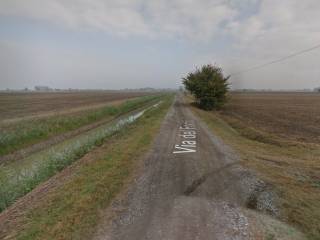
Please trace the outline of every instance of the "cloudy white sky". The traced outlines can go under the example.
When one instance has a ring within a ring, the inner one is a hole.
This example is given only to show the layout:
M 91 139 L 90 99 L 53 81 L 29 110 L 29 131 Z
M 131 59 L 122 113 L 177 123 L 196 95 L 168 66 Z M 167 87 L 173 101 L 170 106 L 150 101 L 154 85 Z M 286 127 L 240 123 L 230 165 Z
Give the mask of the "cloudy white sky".
M 183 76 L 197 66 L 208 63 L 215 63 L 223 67 L 226 75 L 282 57 L 307 48 L 320 44 L 320 0 L 131 0 L 0 0 L 0 89 L 31 87 L 35 85 L 48 85 L 55 88 L 101 88 L 108 89 L 148 87 L 178 87 Z M 234 88 L 259 88 L 284 89 L 313 88 L 320 85 L 320 48 L 308 53 L 262 69 L 234 76 L 231 80 Z

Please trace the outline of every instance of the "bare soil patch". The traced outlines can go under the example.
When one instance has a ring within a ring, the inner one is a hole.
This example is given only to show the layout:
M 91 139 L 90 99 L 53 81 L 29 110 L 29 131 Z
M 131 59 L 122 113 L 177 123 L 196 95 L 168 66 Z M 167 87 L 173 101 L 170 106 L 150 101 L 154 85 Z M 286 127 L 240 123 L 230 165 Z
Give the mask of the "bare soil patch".
M 77 109 L 80 111 L 97 105 L 101 107 L 104 104 L 109 102 L 147 95 L 150 93 L 142 92 L 127 92 L 105 91 L 82 91 L 78 92 L 57 92 L 39 93 L 35 92 L 25 93 L 21 92 L 21 93 L 16 92 L 12 93 L 0 93 L 0 121 L 7 120 L 5 121 L 16 119 L 38 116 L 69 112 L 73 109 Z
M 227 104 L 226 108 L 222 113 L 226 116 L 230 116 L 241 121 L 247 126 L 262 130 L 269 133 L 288 139 L 301 142 L 316 143 L 320 143 L 320 94 L 310 93 L 233 93 L 230 98 L 230 102 Z

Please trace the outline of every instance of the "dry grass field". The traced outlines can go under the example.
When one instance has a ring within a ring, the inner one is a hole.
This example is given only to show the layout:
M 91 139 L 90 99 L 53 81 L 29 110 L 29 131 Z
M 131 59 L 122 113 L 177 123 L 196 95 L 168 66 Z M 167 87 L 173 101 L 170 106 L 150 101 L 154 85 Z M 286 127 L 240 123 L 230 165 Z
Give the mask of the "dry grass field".
M 67 112 L 73 109 L 81 110 L 84 108 L 99 106 L 108 102 L 123 100 L 130 98 L 147 95 L 147 93 L 141 92 L 93 91 L 82 91 L 78 92 L 46 92 L 48 93 L 40 92 L 10 92 L 8 93 L 4 92 L 0 93 L 0 121 L 9 119 L 24 118 L 31 116 L 43 116 L 58 112 L 60 113 L 65 111 Z
M 320 143 L 320 94 L 312 93 L 232 93 L 231 100 L 223 112 L 223 114 L 239 120 L 247 125 L 287 139 L 301 142 Z
M 223 141 L 232 146 L 241 156 L 241 162 L 243 166 L 250 169 L 271 186 L 278 195 L 278 203 L 282 220 L 300 229 L 312 240 L 320 240 L 320 168 L 319 164 L 320 156 L 320 94 L 304 93 L 232 93 L 229 102 L 223 110 L 207 112 L 194 107 L 193 109 Z

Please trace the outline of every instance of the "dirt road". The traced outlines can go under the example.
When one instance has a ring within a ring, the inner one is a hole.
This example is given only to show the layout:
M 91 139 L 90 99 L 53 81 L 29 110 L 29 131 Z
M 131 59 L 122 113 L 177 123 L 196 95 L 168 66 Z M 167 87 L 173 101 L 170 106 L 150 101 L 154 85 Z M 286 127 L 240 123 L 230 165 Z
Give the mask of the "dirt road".
M 195 117 L 184 103 L 182 96 L 178 94 L 173 105 L 168 113 L 152 149 L 146 157 L 140 174 L 131 185 L 123 198 L 116 201 L 108 211 L 108 215 L 117 216 L 110 222 L 104 222 L 98 230 L 95 239 L 136 239 L 165 240 L 218 239 L 261 239 L 265 232 L 265 225 L 277 225 L 282 237 L 277 239 L 303 239 L 302 235 L 291 230 L 291 235 L 287 238 L 285 226 L 268 217 L 263 217 L 246 208 L 250 202 L 255 207 L 277 215 L 277 210 L 272 203 L 272 195 L 267 190 L 266 186 L 249 172 L 239 166 L 239 160 L 234 152 L 213 135 L 201 121 Z M 277 236 L 278 232 L 272 232 L 273 236 Z

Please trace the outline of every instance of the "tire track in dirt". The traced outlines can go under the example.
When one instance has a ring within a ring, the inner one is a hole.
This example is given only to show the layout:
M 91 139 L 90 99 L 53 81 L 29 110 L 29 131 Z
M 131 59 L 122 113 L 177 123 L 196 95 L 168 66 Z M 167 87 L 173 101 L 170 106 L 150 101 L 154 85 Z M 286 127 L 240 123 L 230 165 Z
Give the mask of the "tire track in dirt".
M 145 158 L 144 166 L 139 175 L 129 188 L 124 192 L 124 196 L 115 201 L 110 208 L 106 210 L 108 216 L 115 216 L 113 220 L 102 222 L 96 233 L 95 240 L 177 240 L 210 239 L 219 240 L 232 239 L 236 240 L 253 239 L 262 239 L 265 231 L 265 223 L 269 221 L 269 217 L 261 217 L 246 208 L 247 201 L 254 192 L 257 184 L 261 182 L 250 172 L 242 168 L 239 163 L 239 158 L 232 149 L 222 143 L 190 110 L 183 100 L 182 96 L 178 95 L 167 115 L 152 148 Z M 300 233 L 295 236 L 284 234 L 286 227 L 281 223 L 275 220 L 277 227 L 282 231 L 279 239 L 285 240 L 304 239 Z M 260 202 L 262 206 L 268 208 L 269 203 Z M 180 152 L 177 155 L 177 145 Z M 191 138 L 186 142 L 187 136 Z M 279 236 L 275 232 L 275 237 Z

